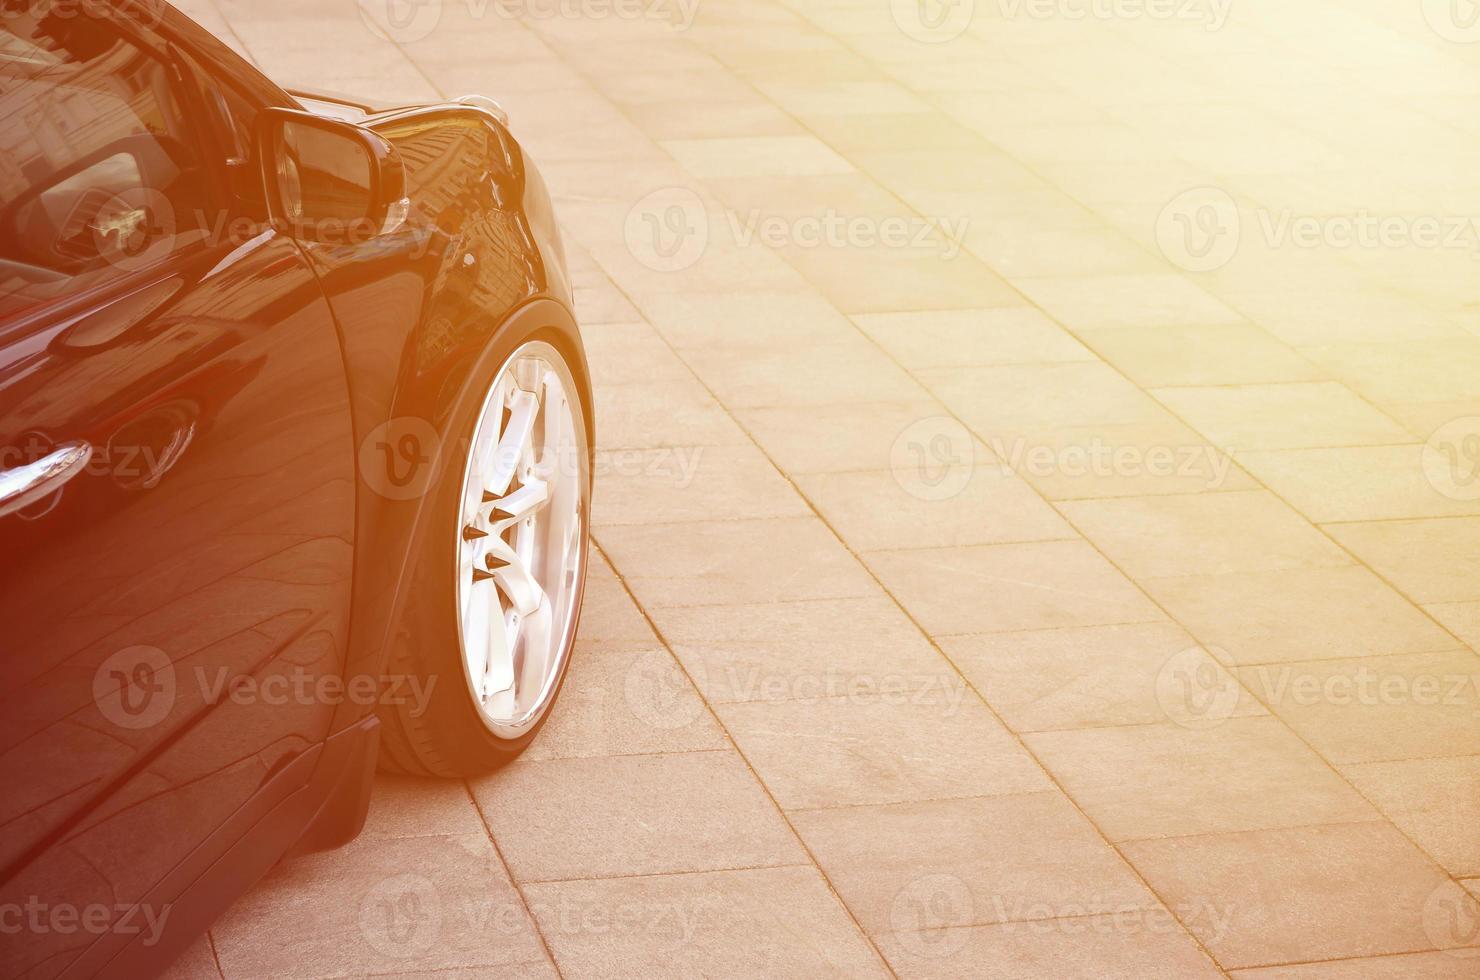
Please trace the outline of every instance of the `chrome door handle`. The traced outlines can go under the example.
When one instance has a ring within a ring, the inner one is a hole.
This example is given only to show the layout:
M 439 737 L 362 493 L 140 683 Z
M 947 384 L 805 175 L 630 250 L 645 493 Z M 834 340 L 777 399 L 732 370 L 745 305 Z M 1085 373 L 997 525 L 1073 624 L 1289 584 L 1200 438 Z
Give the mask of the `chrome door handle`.
M 58 491 L 69 481 L 84 470 L 93 455 L 93 447 L 84 441 L 64 444 L 45 458 L 34 463 L 0 472 L 0 517 L 7 516 L 45 499 Z

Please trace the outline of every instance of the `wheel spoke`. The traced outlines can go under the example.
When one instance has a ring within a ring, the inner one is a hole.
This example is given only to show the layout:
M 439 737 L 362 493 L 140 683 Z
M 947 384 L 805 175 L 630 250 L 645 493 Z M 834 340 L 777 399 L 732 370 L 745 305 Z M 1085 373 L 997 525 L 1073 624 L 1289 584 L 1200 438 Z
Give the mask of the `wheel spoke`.
M 487 490 L 498 496 L 507 494 L 515 476 L 532 462 L 534 428 L 539 415 L 539 399 L 535 394 L 516 388 L 509 406 L 510 416 L 495 450 Z

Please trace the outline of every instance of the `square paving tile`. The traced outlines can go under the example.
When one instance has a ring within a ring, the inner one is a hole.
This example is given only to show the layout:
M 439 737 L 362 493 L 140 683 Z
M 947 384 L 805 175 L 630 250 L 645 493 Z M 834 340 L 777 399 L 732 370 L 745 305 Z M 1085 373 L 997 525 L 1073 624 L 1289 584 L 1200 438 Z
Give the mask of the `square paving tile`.
M 1147 579 L 1142 584 L 1153 597 L 1228 664 L 1250 664 L 1448 650 L 1456 646 L 1452 637 L 1418 608 L 1362 565 Z
M 456 969 L 498 970 L 507 965 L 541 961 L 544 956 L 535 928 L 486 835 L 478 834 L 359 840 L 345 849 L 284 862 L 233 907 L 213 928 L 217 956 L 226 977 L 323 977 Z
M 946 495 L 956 484 L 940 484 L 943 493 L 936 495 L 928 480 L 956 480 L 949 468 L 922 481 L 918 469 L 797 476 L 797 484 L 825 520 L 857 551 L 920 548 L 940 548 L 1015 542 L 1076 539 L 1076 533 L 1027 483 L 989 463 L 973 467 L 960 478 L 965 485 L 956 494 Z
M 1472 980 L 1475 974 L 1475 958 L 1452 951 L 1433 951 L 1428 952 L 1328 961 L 1324 962 L 1233 971 L 1230 975 L 1235 980 Z
M 1210 919 L 1188 925 L 1225 969 L 1436 949 L 1432 912 L 1425 907 L 1449 879 L 1385 821 L 1363 823 L 1176 838 L 1126 843 L 1121 850 L 1172 907 L 1210 902 L 1230 914 L 1220 930 Z
M 1193 574 L 1216 574 L 1349 565 L 1350 559 L 1304 519 L 1273 496 L 1263 492 L 1236 492 L 1183 496 L 1164 496 L 1115 500 L 1065 502 L 1060 508 L 1072 523 L 1115 562 L 1138 579 Z
M 787 600 L 860 597 L 877 594 L 877 585 L 824 525 L 812 517 L 774 520 L 610 527 L 597 532 L 597 540 L 642 603 L 651 608 L 670 606 L 759 603 Z
M 1208 729 L 1194 730 L 1169 723 L 1082 731 L 1046 732 L 1024 736 L 1029 747 L 1059 783 L 1111 841 L 1119 841 L 1377 819 L 1378 813 L 1320 758 L 1274 717 L 1232 718 Z
M 637 647 L 578 644 L 559 699 L 541 733 L 519 761 L 713 750 L 728 748 L 728 740 L 671 654 L 659 646 Z
M 1093 361 L 1095 356 L 1067 332 L 1035 309 L 1027 307 L 861 315 L 853 318 L 859 327 L 906 367 L 912 369 L 1068 361 Z
M 811 700 L 870 688 L 885 680 L 942 676 L 950 672 L 946 662 L 895 603 L 880 593 L 874 597 L 749 605 L 676 607 L 654 610 L 655 620 L 674 652 L 709 702 Z
M 1480 754 L 1466 757 L 1370 763 L 1340 767 L 1343 774 L 1401 829 L 1442 866 L 1454 876 L 1480 875 Z
M 957 634 L 1155 621 L 1164 618 L 1134 585 L 1089 546 L 1077 540 L 950 549 L 880 552 L 865 556 L 871 568 L 932 635 Z
M 777 976 L 887 977 L 887 971 L 817 871 L 807 866 L 527 885 L 530 906 L 565 978 L 704 976 L 718 978 Z
M 1480 512 L 1480 500 L 1468 499 L 1468 494 L 1450 491 L 1442 481 L 1435 484 L 1426 468 L 1424 447 L 1405 439 L 1410 444 L 1352 448 L 1320 449 L 1241 453 L 1239 463 L 1314 522 L 1326 523 L 1472 515 Z
M 1196 721 L 1180 700 L 1185 694 L 1175 686 L 1174 672 L 1189 662 L 1205 673 L 1209 694 L 1238 688 L 1234 677 L 1177 625 L 1154 623 L 1027 631 L 941 638 L 941 647 L 1013 730 L 1024 732 L 1164 723 L 1169 720 Z M 1262 706 L 1244 691 L 1235 702 L 1217 707 L 1227 717 L 1266 714 Z
M 1458 602 L 1480 599 L 1480 518 L 1445 519 L 1379 522 L 1333 526 L 1328 529 L 1332 537 L 1408 597 L 1420 603 Z
M 1321 380 L 1326 372 L 1253 324 L 1225 324 L 1202 326 L 1094 329 L 1079 331 L 1079 338 L 1137 383 L 1149 387 L 1172 385 L 1227 385 Z
M 808 701 L 756 702 L 723 704 L 716 708 L 737 745 L 784 809 L 848 806 L 1028 792 L 1047 789 L 1050 785 L 1042 770 L 959 679 L 944 666 L 928 675 L 881 677 L 846 697 Z
M 1467 651 L 1255 666 L 1238 669 L 1238 675 L 1248 689 L 1329 760 L 1340 764 L 1480 754 L 1480 656 Z
M 1330 382 L 1164 388 L 1151 393 L 1217 445 L 1234 448 L 1237 452 L 1317 447 L 1361 446 L 1408 442 L 1410 438 L 1405 429 L 1341 384 Z
M 792 821 L 849 908 L 869 933 L 918 933 L 941 927 L 1029 921 L 1093 914 L 1136 913 L 1160 906 L 1115 852 L 1058 791 L 1016 796 L 810 811 L 793 814 Z
M 821 406 L 768 407 L 738 410 L 735 415 L 778 466 L 790 475 L 875 470 L 893 465 L 892 460 L 902 445 L 907 453 L 909 433 L 922 423 L 935 427 L 950 425 L 945 407 L 931 400 Z M 977 442 L 972 459 L 973 465 L 994 465 L 989 452 Z
M 1224 975 L 1188 935 L 1168 910 L 1157 909 L 1113 915 L 1099 915 L 881 935 L 878 944 L 901 980 L 1019 980 L 1049 976 L 1066 980 L 1212 980 Z
M 595 528 L 613 525 L 799 517 L 810 515 L 810 508 L 761 452 L 752 446 L 699 446 L 640 450 L 598 451 L 595 465 L 596 479 L 592 519 Z
M 740 758 L 730 750 L 679 754 L 522 762 L 472 784 L 476 799 L 515 878 L 522 882 L 665 873 L 794 864 L 805 860 L 803 851 Z

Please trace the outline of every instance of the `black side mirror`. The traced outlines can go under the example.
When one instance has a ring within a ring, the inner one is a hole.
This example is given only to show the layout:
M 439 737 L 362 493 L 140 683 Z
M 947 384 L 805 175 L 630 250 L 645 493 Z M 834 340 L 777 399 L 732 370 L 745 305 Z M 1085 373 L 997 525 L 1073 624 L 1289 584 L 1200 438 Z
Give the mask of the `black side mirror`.
M 404 165 L 394 145 L 375 132 L 359 126 L 298 111 L 275 108 L 262 111 L 258 122 L 258 145 L 270 216 L 277 230 L 301 241 L 337 245 L 362 243 L 395 230 L 404 222 L 409 208 Z

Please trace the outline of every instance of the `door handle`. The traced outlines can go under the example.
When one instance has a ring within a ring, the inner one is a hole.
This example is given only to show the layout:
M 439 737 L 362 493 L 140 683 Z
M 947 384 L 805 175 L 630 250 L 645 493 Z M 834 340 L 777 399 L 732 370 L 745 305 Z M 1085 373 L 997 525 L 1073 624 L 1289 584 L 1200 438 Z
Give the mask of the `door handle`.
M 7 516 L 45 499 L 58 491 L 69 481 L 84 470 L 93 455 L 93 447 L 83 441 L 63 445 L 46 457 L 34 463 L 0 472 L 0 517 Z

